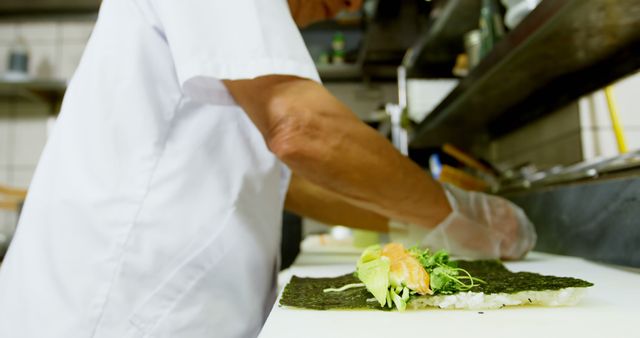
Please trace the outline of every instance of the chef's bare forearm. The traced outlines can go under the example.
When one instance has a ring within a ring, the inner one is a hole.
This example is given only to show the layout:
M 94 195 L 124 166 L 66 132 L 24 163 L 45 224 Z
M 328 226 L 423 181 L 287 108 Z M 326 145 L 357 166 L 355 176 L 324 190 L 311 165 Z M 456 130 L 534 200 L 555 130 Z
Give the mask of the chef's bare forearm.
M 350 227 L 381 232 L 388 232 L 388 219 L 383 216 L 369 210 L 357 207 L 349 203 L 338 195 L 319 186 L 294 174 L 291 179 L 285 202 L 285 209 L 301 216 L 309 217 L 326 224 L 335 225 L 342 225 Z
M 441 186 L 427 175 L 414 163 L 403 156 L 384 138 L 374 130 L 363 123 L 344 105 L 319 84 L 309 80 L 285 76 L 267 76 L 250 80 L 224 81 L 235 100 L 240 104 L 263 135 L 269 149 L 298 175 L 324 188 L 340 195 L 354 205 L 377 212 L 386 217 L 431 227 L 443 220 L 451 211 Z

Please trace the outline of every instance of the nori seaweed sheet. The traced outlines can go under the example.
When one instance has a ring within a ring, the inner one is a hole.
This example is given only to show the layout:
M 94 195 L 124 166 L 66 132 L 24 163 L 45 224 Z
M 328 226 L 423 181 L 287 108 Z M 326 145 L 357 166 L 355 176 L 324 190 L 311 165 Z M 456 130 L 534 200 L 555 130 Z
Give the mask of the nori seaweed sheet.
M 332 292 L 324 293 L 323 290 L 327 288 L 338 288 L 347 284 L 358 283 L 362 282 L 352 274 L 348 274 L 342 276 L 330 278 L 304 278 L 293 276 L 289 284 L 285 287 L 280 301 L 280 305 L 318 310 L 337 309 L 382 309 L 378 302 L 367 302 L 366 300 L 374 297 L 364 288 L 356 288 L 348 289 L 342 292 Z
M 482 279 L 486 284 L 481 283 L 472 289 L 473 292 L 482 292 L 486 294 L 499 293 L 505 293 L 509 294 L 524 291 L 538 291 L 557 290 L 572 287 L 589 287 L 594 285 L 592 283 L 572 277 L 565 277 L 547 276 L 530 272 L 510 272 L 500 261 L 457 261 L 459 267 L 465 269 L 474 277 Z
M 383 308 L 376 302 L 366 302 L 373 297 L 365 288 L 354 288 L 339 292 L 322 292 L 327 288 L 338 288 L 347 284 L 361 283 L 353 273 L 341 276 L 329 278 L 304 278 L 293 276 L 290 282 L 284 289 L 280 302 L 280 306 L 286 306 L 318 310 L 339 309 L 369 309 L 388 310 L 387 308 Z M 515 293 L 523 291 L 535 291 L 556 290 L 572 287 L 591 287 L 593 283 L 570 277 L 564 277 L 546 276 L 529 272 L 510 272 L 500 261 L 456 261 L 459 267 L 465 269 L 473 276 L 484 280 L 487 284 L 480 284 L 472 289 L 473 292 L 483 292 L 487 294 L 496 293 Z

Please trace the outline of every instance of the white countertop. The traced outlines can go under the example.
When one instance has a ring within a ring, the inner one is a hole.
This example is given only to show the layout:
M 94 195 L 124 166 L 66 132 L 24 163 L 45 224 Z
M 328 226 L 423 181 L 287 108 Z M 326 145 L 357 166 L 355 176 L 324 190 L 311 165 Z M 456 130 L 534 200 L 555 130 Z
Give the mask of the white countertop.
M 513 271 L 528 271 L 551 275 L 576 277 L 587 280 L 595 284 L 579 304 L 571 307 L 542 307 L 524 306 L 482 311 L 433 309 L 417 311 L 395 312 L 371 311 L 322 311 L 282 308 L 275 304 L 259 337 L 264 338 L 295 338 L 334 337 L 366 338 L 387 337 L 481 338 L 512 337 L 524 338 L 559 337 L 599 337 L 640 337 L 640 274 L 576 258 L 538 253 L 532 253 L 523 261 L 505 264 Z M 322 257 L 311 260 L 303 255 L 297 262 L 312 262 L 317 265 L 302 265 L 298 263 L 280 275 L 281 286 L 285 284 L 292 275 L 316 277 L 336 276 L 353 271 L 357 257 L 353 255 L 352 263 L 332 263 L 321 265 Z M 349 255 L 343 255 L 336 261 L 343 262 L 349 259 Z

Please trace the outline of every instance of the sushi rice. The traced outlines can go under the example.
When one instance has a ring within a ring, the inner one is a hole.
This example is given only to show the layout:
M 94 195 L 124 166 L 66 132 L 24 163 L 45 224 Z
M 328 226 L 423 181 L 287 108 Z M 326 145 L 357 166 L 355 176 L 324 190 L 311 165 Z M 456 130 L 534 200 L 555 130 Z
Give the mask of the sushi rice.
M 584 296 L 587 290 L 581 287 L 575 288 L 571 287 L 558 290 L 536 291 L 524 291 L 512 294 L 503 293 L 489 294 L 474 292 L 462 292 L 450 295 L 423 296 L 414 298 L 408 302 L 407 309 L 425 309 L 431 307 L 437 307 L 443 309 L 462 309 L 473 310 L 496 309 L 506 306 L 531 305 L 546 306 L 568 306 L 577 304 Z

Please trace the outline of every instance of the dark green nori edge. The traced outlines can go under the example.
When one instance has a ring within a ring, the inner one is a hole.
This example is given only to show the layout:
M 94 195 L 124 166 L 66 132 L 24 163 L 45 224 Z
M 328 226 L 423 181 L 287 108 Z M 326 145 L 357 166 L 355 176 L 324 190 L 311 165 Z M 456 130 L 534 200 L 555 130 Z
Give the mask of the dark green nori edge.
M 458 261 L 458 266 L 468 271 L 473 276 L 482 279 L 487 284 L 480 284 L 472 289 L 473 292 L 482 292 L 486 294 L 499 293 L 505 293 L 510 294 L 525 291 L 539 291 L 556 290 L 573 287 L 589 287 L 594 285 L 589 282 L 575 278 L 567 277 L 546 276 L 530 272 L 510 272 L 500 261 Z
M 373 297 L 365 288 L 355 288 L 340 292 L 322 292 L 327 288 L 338 288 L 347 284 L 361 282 L 352 274 L 342 276 L 330 278 L 304 278 L 293 276 L 289 284 L 285 287 L 280 302 L 280 306 L 286 306 L 319 310 L 336 309 L 382 309 L 377 302 L 366 302 Z M 572 287 L 591 287 L 593 283 L 570 277 L 564 277 L 546 276 L 529 272 L 511 272 L 498 261 L 457 261 L 458 266 L 468 271 L 472 276 L 484 280 L 487 284 L 479 284 L 470 291 L 475 292 L 482 292 L 486 294 L 497 293 L 515 293 L 523 291 L 534 291 L 557 290 Z
M 364 287 L 348 289 L 342 292 L 332 292 L 324 293 L 323 290 L 327 288 L 338 288 L 345 285 L 355 283 L 361 283 L 359 279 L 352 274 L 348 274 L 342 276 L 330 278 L 304 278 L 293 276 L 290 282 L 284 289 L 280 302 L 281 305 L 295 307 L 319 310 L 334 309 L 381 309 L 379 303 L 375 302 L 367 302 L 366 300 L 373 297 Z

